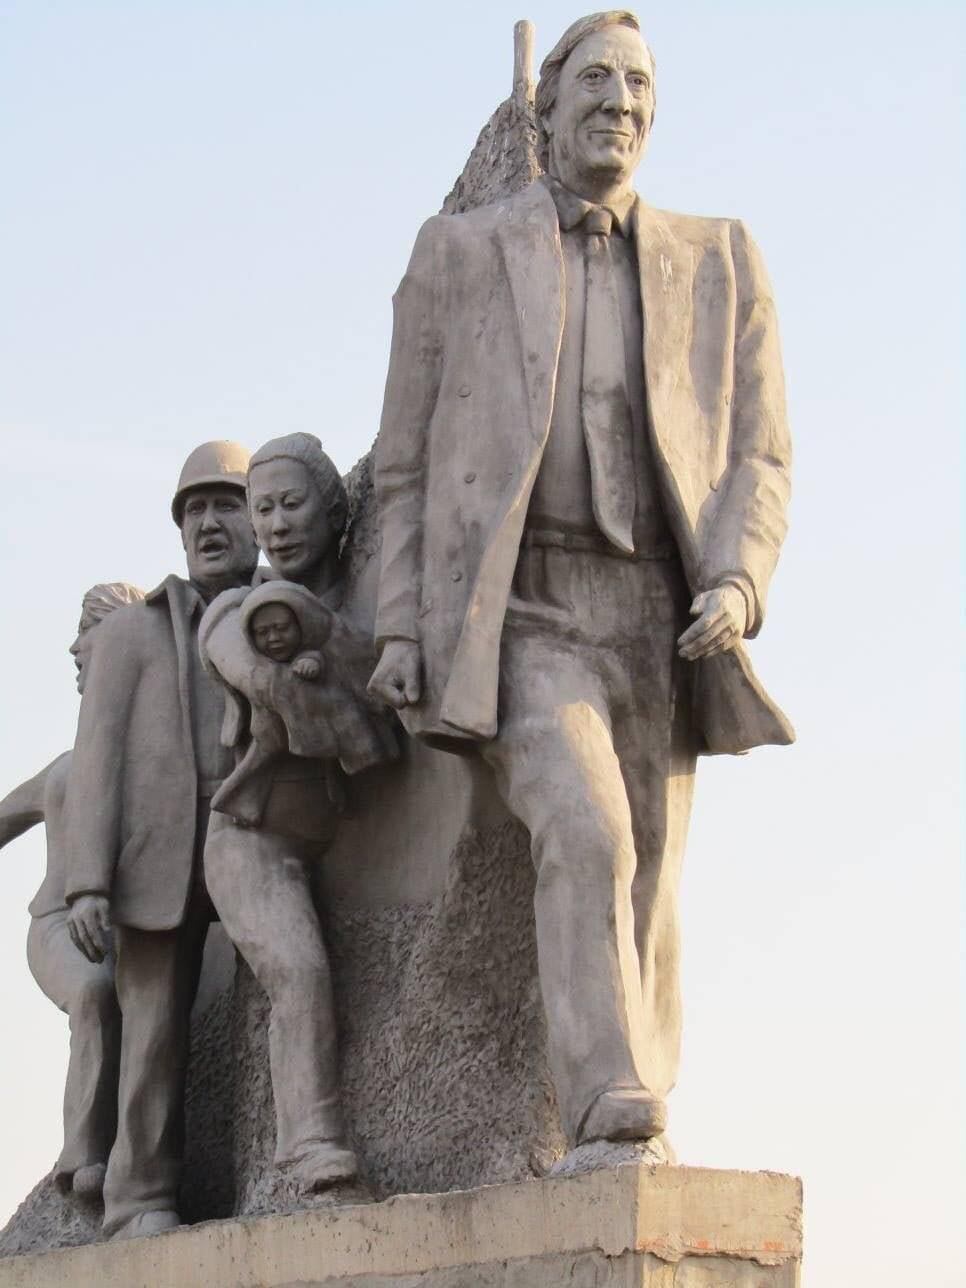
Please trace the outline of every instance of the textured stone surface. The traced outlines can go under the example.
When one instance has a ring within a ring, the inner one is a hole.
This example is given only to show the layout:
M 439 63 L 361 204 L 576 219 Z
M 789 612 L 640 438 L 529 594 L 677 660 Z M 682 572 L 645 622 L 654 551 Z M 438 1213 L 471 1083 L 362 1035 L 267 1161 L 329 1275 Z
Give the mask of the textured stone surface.
M 468 833 L 455 849 L 447 885 L 436 901 L 410 906 L 362 907 L 343 900 L 321 906 L 336 982 L 344 1103 L 364 1182 L 375 1195 L 468 1188 L 503 1180 L 524 1179 L 550 1165 L 564 1149 L 546 1067 L 542 1011 L 537 987 L 531 909 L 533 879 L 525 833 L 510 822 Z M 273 1171 L 274 1122 L 267 1068 L 266 1001 L 248 971 L 241 966 L 233 993 L 219 1000 L 208 1013 L 193 1056 L 184 1211 L 190 1219 L 302 1207 Z
M 563 1283 L 588 1288 L 795 1288 L 801 1256 L 801 1190 L 795 1178 L 767 1174 L 628 1165 L 568 1179 L 523 1183 L 441 1195 L 405 1196 L 374 1205 L 357 1205 L 254 1220 L 217 1222 L 152 1238 L 6 1261 L 0 1265 L 0 1288 L 48 1288 L 66 1283 L 111 1288 L 167 1288 L 196 1283 L 212 1288 L 332 1288 L 552 1288 Z

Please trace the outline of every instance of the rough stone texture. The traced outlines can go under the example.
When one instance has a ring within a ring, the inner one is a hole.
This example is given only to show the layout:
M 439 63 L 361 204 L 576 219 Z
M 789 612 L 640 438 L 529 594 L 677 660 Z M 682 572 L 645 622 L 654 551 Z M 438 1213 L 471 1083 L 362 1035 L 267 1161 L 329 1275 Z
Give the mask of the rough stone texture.
M 502 104 L 483 128 L 463 171 L 442 206 L 442 214 L 458 214 L 522 189 L 542 172 L 536 156 L 536 124 L 532 102 L 513 97 Z
M 677 1162 L 673 1151 L 663 1135 L 644 1141 L 627 1141 L 619 1142 L 600 1140 L 581 1145 L 567 1153 L 551 1166 L 548 1175 L 552 1178 L 567 1177 L 585 1174 L 603 1167 L 610 1168 L 627 1164 L 658 1165 Z
M 375 1196 L 474 1187 L 502 1180 L 524 1179 L 547 1169 L 564 1149 L 545 1060 L 542 1010 L 537 985 L 531 908 L 533 879 L 525 833 L 513 822 L 469 832 L 454 850 L 448 883 L 437 901 L 413 906 L 361 907 L 344 900 L 320 902 L 336 982 L 344 1103 L 364 1182 Z M 193 1054 L 184 1214 L 192 1219 L 302 1207 L 273 1170 L 274 1120 L 267 1066 L 266 1001 L 247 968 L 240 966 L 234 990 L 206 1013 L 204 1030 Z
M 357 1205 L 254 1220 L 216 1222 L 150 1238 L 38 1256 L 9 1259 L 0 1265 L 0 1288 L 49 1288 L 66 1283 L 103 1288 L 171 1288 L 200 1283 L 209 1288 L 453 1288 L 609 1288 L 796 1288 L 801 1256 L 801 1190 L 796 1179 L 770 1174 L 643 1166 L 638 1163 L 567 1179 L 498 1186 L 444 1195 L 406 1196 L 375 1205 Z
M 487 792 L 456 759 L 409 747 L 405 763 L 388 774 L 375 771 L 352 784 L 358 812 L 324 860 L 323 916 L 336 970 L 347 1114 L 366 1180 L 379 1194 L 513 1179 L 549 1169 L 562 1147 L 546 1066 L 535 972 L 531 905 L 532 879 L 524 835 L 487 796 Z M 302 1206 L 272 1166 L 274 1123 L 267 1055 L 267 1003 L 246 966 L 228 968 L 229 947 L 217 927 L 218 954 L 207 953 L 200 1003 L 195 1009 L 186 1102 L 187 1142 L 181 1213 L 189 1221 Z M 538 172 L 529 60 L 532 32 L 518 27 L 514 91 L 487 122 L 443 209 L 462 212 L 524 187 Z M 0 1255 L 72 1246 L 97 1239 L 101 1208 L 78 1209 L 58 1193 L 50 1174 L 34 1188 L 0 1234 Z M 351 515 L 345 550 L 348 612 L 371 623 L 378 570 L 379 535 L 369 455 L 345 477 Z
M 103 1207 L 101 1203 L 80 1205 L 59 1190 L 54 1181 L 54 1174 L 53 1170 L 37 1184 L 20 1205 L 0 1235 L 0 1258 L 43 1249 L 67 1248 L 99 1241 L 101 1236 L 100 1225 L 103 1218 Z

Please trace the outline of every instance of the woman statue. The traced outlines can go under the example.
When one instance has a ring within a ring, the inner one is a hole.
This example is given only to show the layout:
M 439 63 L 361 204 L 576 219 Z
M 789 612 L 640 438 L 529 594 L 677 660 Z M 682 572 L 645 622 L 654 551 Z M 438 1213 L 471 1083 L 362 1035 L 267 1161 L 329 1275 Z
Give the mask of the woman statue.
M 337 469 L 313 436 L 299 433 L 268 442 L 252 457 L 248 475 L 249 504 L 256 537 L 272 568 L 254 591 L 228 591 L 209 606 L 198 635 L 205 664 L 223 680 L 228 697 L 223 741 L 237 748 L 238 766 L 213 803 L 205 854 L 206 883 L 227 933 L 252 970 L 270 1001 L 269 1052 L 276 1117 L 276 1165 L 305 1193 L 353 1178 L 358 1162 L 347 1142 L 341 1106 L 336 1027 L 329 962 L 311 890 L 310 870 L 339 824 L 341 776 L 395 757 L 395 733 L 365 697 L 365 683 L 372 663 L 371 642 L 339 617 L 344 583 L 339 555 L 348 515 L 347 496 Z
M 31 921 L 27 939 L 27 961 L 32 974 L 45 995 L 69 1017 L 70 1049 L 64 1096 L 64 1144 L 54 1169 L 57 1187 L 85 1201 L 100 1197 L 116 1126 L 120 1025 L 120 1014 L 115 993 L 112 955 L 103 956 L 95 944 L 87 956 L 72 939 L 68 926 L 65 890 L 63 808 L 71 757 L 68 750 L 0 801 L 0 848 L 38 823 L 46 824 L 47 862 L 44 880 L 29 906 Z M 70 649 L 77 668 L 77 690 L 82 693 L 94 629 L 112 610 L 143 599 L 143 591 L 126 583 L 97 584 L 84 595 L 78 634 Z

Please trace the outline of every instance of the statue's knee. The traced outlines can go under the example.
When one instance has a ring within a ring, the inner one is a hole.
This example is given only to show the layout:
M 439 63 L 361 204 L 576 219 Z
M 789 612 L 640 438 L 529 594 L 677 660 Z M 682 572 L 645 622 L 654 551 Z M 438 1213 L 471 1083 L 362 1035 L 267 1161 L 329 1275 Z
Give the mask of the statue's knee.
M 78 984 L 68 1009 L 71 1020 L 76 1020 L 83 1023 L 95 1023 L 104 1027 L 117 1023 L 119 1019 L 119 1011 L 113 979 L 106 970 L 102 972 L 86 974 Z

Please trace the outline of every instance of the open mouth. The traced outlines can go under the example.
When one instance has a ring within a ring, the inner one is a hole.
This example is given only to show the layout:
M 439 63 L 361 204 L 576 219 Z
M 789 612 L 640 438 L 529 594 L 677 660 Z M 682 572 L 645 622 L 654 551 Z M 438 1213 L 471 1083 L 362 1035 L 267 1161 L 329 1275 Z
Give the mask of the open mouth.
M 228 547 L 226 541 L 219 539 L 207 539 L 200 544 L 199 549 L 201 554 L 208 557 L 215 557 L 225 553 Z

